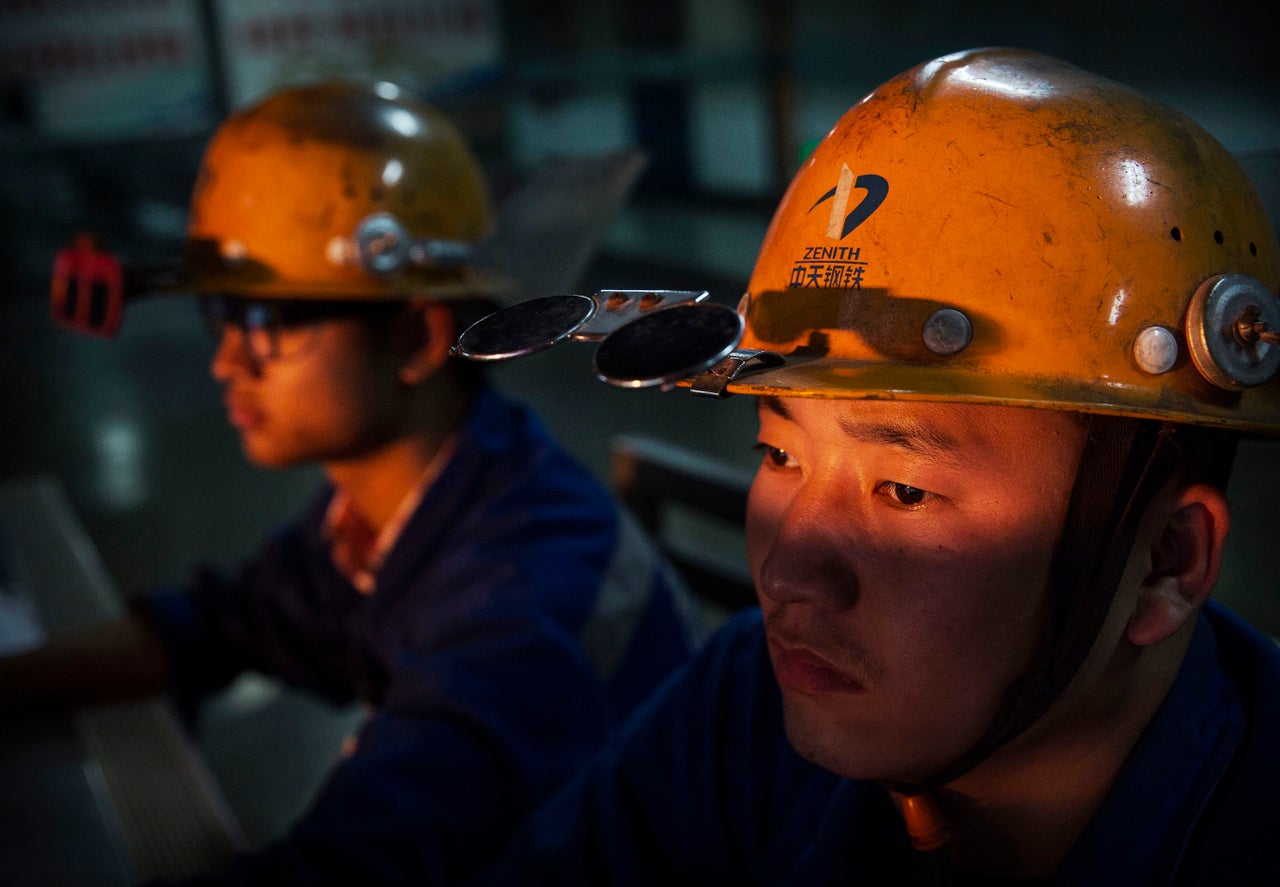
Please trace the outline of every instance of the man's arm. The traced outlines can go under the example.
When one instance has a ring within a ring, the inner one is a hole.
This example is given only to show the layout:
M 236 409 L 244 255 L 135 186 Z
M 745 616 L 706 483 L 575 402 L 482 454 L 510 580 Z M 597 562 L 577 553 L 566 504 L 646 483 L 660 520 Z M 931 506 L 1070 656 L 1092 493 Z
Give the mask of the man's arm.
M 604 695 L 573 637 L 515 617 L 502 624 L 486 623 L 482 632 L 460 636 L 447 648 L 404 654 L 388 688 L 387 699 L 362 728 L 351 752 L 337 763 L 304 814 L 280 840 L 239 858 L 227 869 L 185 885 L 453 883 L 494 860 L 521 820 L 587 759 L 603 739 L 606 728 Z
M 34 708 L 106 702 L 155 694 L 164 688 L 168 672 L 168 658 L 157 634 L 142 616 L 130 612 L 116 619 L 54 636 L 38 648 L 0 659 L 0 709 Z

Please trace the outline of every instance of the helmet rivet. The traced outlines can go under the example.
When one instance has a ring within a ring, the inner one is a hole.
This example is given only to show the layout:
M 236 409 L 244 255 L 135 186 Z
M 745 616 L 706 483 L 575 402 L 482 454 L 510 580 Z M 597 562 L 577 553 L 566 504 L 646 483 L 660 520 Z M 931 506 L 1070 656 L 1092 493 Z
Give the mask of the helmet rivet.
M 361 266 L 376 275 L 390 275 L 402 271 L 411 261 L 412 240 L 403 224 L 392 213 L 378 212 L 364 218 L 356 225 L 355 238 Z
M 943 308 L 933 313 L 923 324 L 922 335 L 925 345 L 931 352 L 943 356 L 949 356 L 959 353 L 972 341 L 972 325 L 965 314 L 955 308 Z
M 247 249 L 243 241 L 232 239 L 221 242 L 219 250 L 222 258 L 227 262 L 233 264 L 239 263 L 245 259 L 247 255 Z
M 332 265 L 339 267 L 359 263 L 359 258 L 355 245 L 347 237 L 334 236 L 327 242 L 325 250 L 326 258 Z
M 1280 344 L 1271 330 L 1280 329 L 1280 305 L 1267 286 L 1257 279 L 1240 273 L 1226 273 L 1202 282 L 1187 309 L 1186 332 L 1189 353 L 1195 366 L 1208 381 L 1224 389 L 1236 391 L 1261 385 L 1280 374 Z
M 1133 350 L 1135 361 L 1144 372 L 1154 375 L 1160 375 L 1172 369 L 1178 359 L 1178 346 L 1176 338 L 1172 331 L 1162 326 L 1150 326 L 1140 331 L 1134 341 Z

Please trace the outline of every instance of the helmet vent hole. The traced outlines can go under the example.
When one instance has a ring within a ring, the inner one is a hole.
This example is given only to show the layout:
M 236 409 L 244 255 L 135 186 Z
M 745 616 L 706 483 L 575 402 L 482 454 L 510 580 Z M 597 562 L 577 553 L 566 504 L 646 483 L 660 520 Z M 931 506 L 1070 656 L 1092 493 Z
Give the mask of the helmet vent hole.
M 1182 234 L 1178 226 L 1174 226 L 1170 232 L 1172 239 L 1176 241 L 1181 241 Z
M 1249 250 L 1251 255 L 1256 257 L 1257 251 L 1256 243 L 1250 242 L 1249 246 Z
M 1224 242 L 1224 238 L 1222 232 L 1219 230 L 1214 230 L 1214 239 L 1216 243 L 1220 245 Z

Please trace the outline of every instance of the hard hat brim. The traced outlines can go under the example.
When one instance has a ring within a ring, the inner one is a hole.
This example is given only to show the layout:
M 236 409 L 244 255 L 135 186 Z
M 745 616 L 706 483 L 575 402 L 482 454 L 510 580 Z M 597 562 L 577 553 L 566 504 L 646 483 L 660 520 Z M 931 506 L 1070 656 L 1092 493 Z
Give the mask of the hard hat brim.
M 1134 417 L 1227 428 L 1245 432 L 1275 435 L 1280 427 L 1280 405 L 1254 400 L 1246 411 L 1240 409 L 1240 392 L 1210 392 L 1211 402 L 1167 389 L 1045 376 L 1038 378 L 1017 375 L 867 361 L 834 361 L 827 358 L 788 357 L 786 365 L 749 371 L 727 385 L 727 393 L 759 396 L 953 402 L 1086 412 Z

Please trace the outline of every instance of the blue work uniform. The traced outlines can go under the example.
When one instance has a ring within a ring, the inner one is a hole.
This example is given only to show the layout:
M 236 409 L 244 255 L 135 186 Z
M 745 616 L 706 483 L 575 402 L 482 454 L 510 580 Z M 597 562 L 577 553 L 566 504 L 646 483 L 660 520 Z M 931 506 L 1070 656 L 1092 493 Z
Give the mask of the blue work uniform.
M 156 624 L 172 661 L 173 687 L 180 706 L 220 688 L 246 669 L 268 673 L 341 704 L 363 698 L 373 712 L 358 734 L 355 750 L 334 768 L 307 812 L 281 841 L 240 859 L 218 881 L 241 883 L 447 883 L 492 862 L 521 820 L 591 756 L 623 718 L 691 654 L 698 626 L 677 581 L 633 519 L 621 512 L 600 484 L 558 446 L 531 412 L 488 389 L 476 401 L 449 460 L 424 495 L 377 571 L 375 593 L 362 595 L 333 564 L 322 526 L 333 491 L 327 486 L 297 522 L 280 529 L 233 577 L 204 572 L 192 588 L 147 596 L 138 606 Z
M 476 881 L 477 885 L 753 885 L 804 887 L 927 883 L 937 862 L 911 849 L 901 817 L 883 789 L 869 782 L 844 779 L 798 757 L 785 738 L 779 690 L 772 673 L 759 611 L 731 619 L 684 671 L 637 714 L 601 755 L 523 828 L 505 859 Z M 1272 640 L 1212 603 L 1199 620 L 1189 651 L 1173 686 L 1095 815 L 1052 880 L 1010 881 L 950 872 L 954 884 L 1042 883 L 1088 885 L 1280 884 L 1280 654 Z

